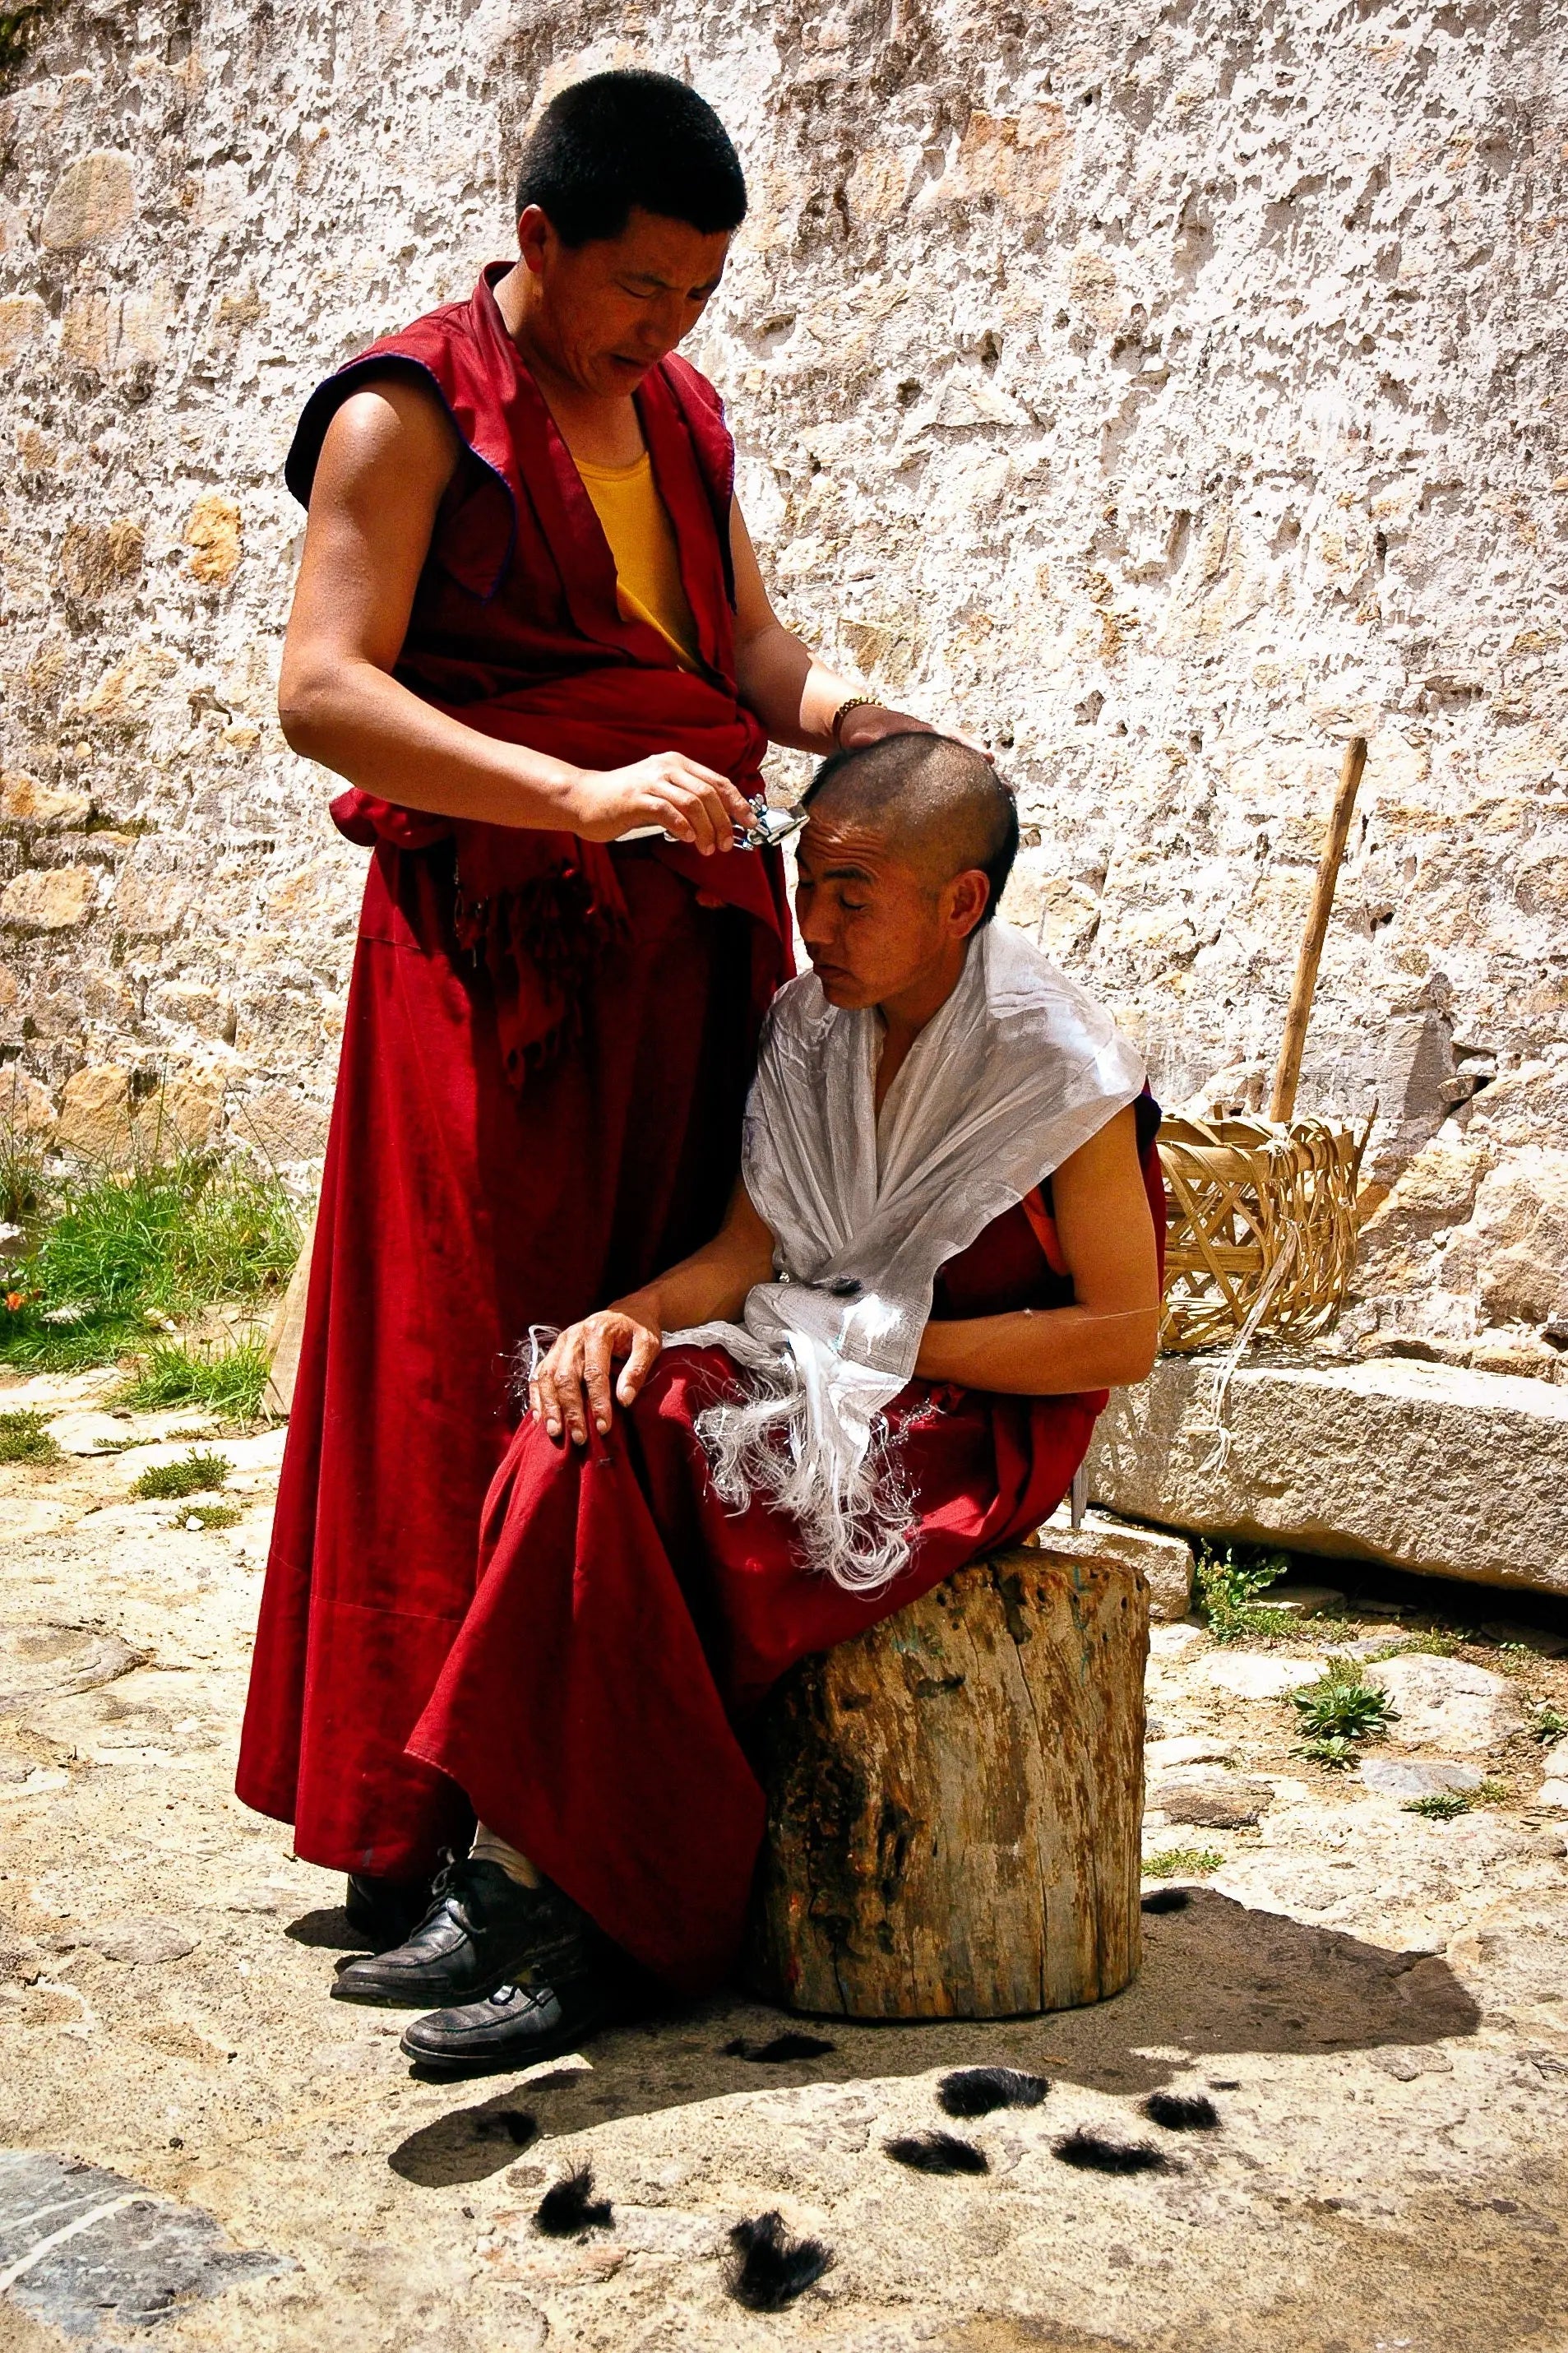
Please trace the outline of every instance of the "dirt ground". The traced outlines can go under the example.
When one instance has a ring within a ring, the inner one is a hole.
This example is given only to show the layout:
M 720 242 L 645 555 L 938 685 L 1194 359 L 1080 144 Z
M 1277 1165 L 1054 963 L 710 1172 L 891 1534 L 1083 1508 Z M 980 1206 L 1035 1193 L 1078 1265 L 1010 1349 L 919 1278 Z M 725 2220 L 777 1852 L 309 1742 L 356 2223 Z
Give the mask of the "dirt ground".
M 1540 1798 L 1544 1752 L 1523 1711 L 1568 1695 L 1568 1663 L 1509 1641 L 1463 1651 L 1508 1683 L 1488 1725 L 1457 1714 L 1449 1744 L 1387 1742 L 1380 1755 L 1468 1758 L 1489 1777 L 1474 1809 L 1447 1822 L 1410 1814 L 1403 1798 L 1300 1760 L 1289 1701 L 1267 1689 L 1279 1646 L 1215 1647 L 1192 1624 L 1156 1628 L 1150 1682 L 1152 1851 L 1201 1847 L 1222 1858 L 1181 1909 L 1147 1917 L 1145 1968 L 1128 1993 L 1094 2010 L 997 2025 L 817 2026 L 830 2050 L 774 2064 L 725 2052 L 790 2023 L 737 1995 L 647 2019 L 535 2073 L 454 2084 L 418 2081 L 398 2052 L 399 2016 L 328 2002 L 334 1960 L 353 1947 L 335 1877 L 292 1858 L 288 1831 L 237 1806 L 231 1774 L 282 1433 L 221 1439 L 235 1524 L 188 1528 L 189 1505 L 128 1499 L 139 1472 L 185 1451 L 198 1416 L 115 1418 L 98 1376 L 13 1386 L 0 1408 L 43 1407 L 66 1452 L 0 1474 L 0 2347 L 332 2353 L 527 2353 L 542 2346 L 677 2353 L 810 2343 L 854 2353 L 1023 2353 L 1023 2348 L 1237 2348 L 1237 2353 L 1558 2353 L 1568 2345 L 1568 1817 Z M 995 2060 L 1048 2075 L 1048 2098 L 958 2127 L 990 2160 L 984 2177 L 926 2178 L 889 2160 L 889 2137 L 941 2125 L 934 2085 L 949 2066 Z M 731 2227 L 770 2208 L 834 2253 L 822 2281 L 783 2313 L 749 2313 L 725 2292 Z M 584 2160 L 614 2206 L 612 2227 L 560 2242 L 533 2225 L 542 2190 Z M 1054 2146 L 1078 2125 L 1160 2144 L 1167 2168 L 1125 2178 L 1070 2168 Z M 1197 1829 L 1163 1817 L 1160 1797 L 1187 1772 L 1254 1800 L 1258 1821 Z M 1137 2104 L 1164 2086 L 1208 2094 L 1220 2128 L 1177 2136 L 1145 2122 Z M 1424 1623 L 1357 1609 L 1347 1622 L 1305 1621 L 1290 1659 Z

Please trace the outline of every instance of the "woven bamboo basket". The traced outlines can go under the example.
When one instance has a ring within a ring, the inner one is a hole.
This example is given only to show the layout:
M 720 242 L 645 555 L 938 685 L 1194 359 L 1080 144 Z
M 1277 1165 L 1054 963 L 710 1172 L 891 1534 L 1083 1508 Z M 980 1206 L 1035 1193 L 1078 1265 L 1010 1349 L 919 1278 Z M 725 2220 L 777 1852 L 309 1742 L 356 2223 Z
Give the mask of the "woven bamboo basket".
M 1355 1207 L 1360 1166 L 1372 1124 L 1358 1136 L 1314 1119 L 1280 1126 L 1245 1117 L 1205 1122 L 1171 1116 L 1162 1124 L 1159 1145 L 1167 1194 L 1168 1220 L 1162 1346 L 1167 1353 L 1185 1353 L 1230 1343 L 1249 1328 L 1309 1339 L 1331 1328 L 1338 1316 L 1355 1261 L 1358 1227 Z

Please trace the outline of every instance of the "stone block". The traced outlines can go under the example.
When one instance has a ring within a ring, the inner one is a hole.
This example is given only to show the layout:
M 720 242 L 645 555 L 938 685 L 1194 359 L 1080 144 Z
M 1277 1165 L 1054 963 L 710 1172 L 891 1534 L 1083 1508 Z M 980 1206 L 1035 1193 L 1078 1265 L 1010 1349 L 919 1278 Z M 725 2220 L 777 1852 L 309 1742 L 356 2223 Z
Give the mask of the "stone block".
M 1204 1681 L 1235 1697 L 1259 1700 L 1277 1700 L 1316 1681 L 1321 1671 L 1321 1662 L 1314 1657 L 1256 1652 L 1221 1651 L 1202 1662 L 1199 1672 Z
M 67 251 L 119 236 L 135 216 L 136 204 L 132 157 L 119 151 L 96 151 L 79 157 L 58 179 L 45 208 L 40 240 L 48 250 Z
M 1226 1447 L 1218 1446 L 1213 1409 L 1215 1360 L 1164 1356 L 1143 1385 L 1114 1392 L 1098 1427 L 1088 1461 L 1091 1499 L 1106 1510 L 1207 1535 L 1281 1544 L 1308 1553 L 1378 1561 L 1429 1574 L 1568 1595 L 1568 1388 L 1533 1380 L 1393 1359 L 1347 1366 L 1284 1358 L 1238 1366 L 1228 1388 Z
M 132 1137 L 130 1081 L 128 1072 L 116 1065 L 97 1065 L 79 1070 L 67 1082 L 63 1092 L 58 1131 L 59 1142 L 87 1160 L 112 1163 L 127 1155 Z
M 47 311 L 41 299 L 35 294 L 23 294 L 0 300 L 0 367 L 8 367 L 44 338 L 47 324 Z
M 148 991 L 146 1008 L 149 1018 L 215 1038 L 226 1037 L 233 1030 L 235 1012 L 231 1002 L 221 990 L 198 983 L 172 980 L 157 984 Z
M 1508 1679 L 1460 1659 L 1415 1653 L 1364 1666 L 1364 1676 L 1384 1688 L 1398 1715 L 1394 1732 L 1401 1746 L 1452 1748 L 1475 1753 L 1489 1750 L 1524 1728 L 1527 1715 L 1516 1686 Z
M 199 1149 L 216 1142 L 220 1134 L 226 1079 L 221 1071 L 208 1068 L 173 1074 L 153 1098 L 141 1108 L 141 1126 L 161 1151 L 175 1148 Z
M 1150 1791 L 1149 1804 L 1173 1823 L 1225 1830 L 1253 1826 L 1272 1801 L 1273 1788 L 1268 1781 L 1215 1768 L 1194 1767 L 1160 1779 Z
M 1108 1554 L 1131 1561 L 1142 1570 L 1150 1588 L 1150 1615 L 1153 1620 L 1176 1620 L 1185 1617 L 1190 1607 L 1194 1567 L 1193 1550 L 1185 1539 L 1161 1529 L 1140 1526 L 1090 1511 L 1080 1529 L 1074 1531 L 1065 1517 L 1048 1522 L 1037 1532 L 1041 1548 L 1059 1555 L 1086 1556 Z
M 1555 1313 L 1568 1311 L 1568 1150 L 1536 1145 L 1526 1148 L 1484 1177 L 1478 1189 L 1473 1217 L 1445 1250 L 1441 1279 L 1445 1289 L 1458 1293 L 1475 1287 L 1486 1320 L 1494 1324 L 1544 1322 Z
M 253 1144 L 273 1163 L 295 1163 L 319 1160 L 325 1153 L 331 1107 L 298 1091 L 280 1087 L 269 1089 L 230 1104 L 230 1121 L 236 1134 Z
M 6 823 L 62 829 L 85 824 L 92 810 L 90 795 L 51 789 L 19 773 L 7 773 L 0 781 L 0 818 Z
M 36 1078 L 14 1063 L 0 1070 L 0 1129 L 13 1136 L 39 1139 L 48 1135 L 55 1127 L 57 1115 L 50 1093 Z
M 1337 1614 L 1344 1609 L 1346 1597 L 1342 1589 L 1325 1586 L 1285 1583 L 1268 1587 L 1263 1597 L 1267 1606 L 1303 1619 Z
M 109 588 L 132 581 L 142 570 L 145 537 L 142 526 L 126 518 L 116 518 L 104 526 L 77 521 L 66 527 L 57 561 L 60 583 L 73 597 L 85 601 L 101 596 Z
M 1485 1777 L 1479 1767 L 1441 1757 L 1415 1759 L 1379 1754 L 1367 1757 L 1359 1769 L 1363 1785 L 1379 1793 L 1411 1799 L 1453 1792 L 1470 1793 L 1481 1788 Z
M 131 866 L 122 873 L 112 902 L 115 928 L 132 940 L 163 940 L 181 930 L 194 895 L 193 882 L 167 871 Z
M 1201 1764 L 1228 1765 L 1235 1761 L 1235 1745 L 1211 1736 L 1195 1735 L 1152 1737 L 1145 1744 L 1145 1764 L 1149 1772 L 1167 1770 Z
M 206 586 L 223 586 L 233 576 L 241 558 L 242 521 L 239 507 L 216 493 L 207 493 L 197 501 L 186 522 L 184 538 L 193 551 L 188 567 L 192 575 Z
M 0 902 L 0 923 L 28 932 L 54 932 L 76 928 L 87 921 L 96 904 L 98 876 L 93 869 L 69 866 L 52 869 L 27 869 L 15 877 L 6 886 Z

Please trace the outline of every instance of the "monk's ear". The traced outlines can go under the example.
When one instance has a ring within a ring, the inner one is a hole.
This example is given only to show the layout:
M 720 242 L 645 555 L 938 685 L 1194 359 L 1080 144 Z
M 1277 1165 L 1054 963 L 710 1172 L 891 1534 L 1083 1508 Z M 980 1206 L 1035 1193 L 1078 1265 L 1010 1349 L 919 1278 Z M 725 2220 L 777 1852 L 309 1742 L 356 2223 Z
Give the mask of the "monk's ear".
M 949 923 L 957 937 L 968 937 L 980 923 L 989 903 L 990 892 L 989 880 L 981 869 L 963 871 L 949 886 Z
M 547 216 L 538 205 L 529 205 L 521 214 L 517 226 L 519 250 L 523 263 L 532 276 L 538 276 L 551 248 L 556 241 L 556 234 Z

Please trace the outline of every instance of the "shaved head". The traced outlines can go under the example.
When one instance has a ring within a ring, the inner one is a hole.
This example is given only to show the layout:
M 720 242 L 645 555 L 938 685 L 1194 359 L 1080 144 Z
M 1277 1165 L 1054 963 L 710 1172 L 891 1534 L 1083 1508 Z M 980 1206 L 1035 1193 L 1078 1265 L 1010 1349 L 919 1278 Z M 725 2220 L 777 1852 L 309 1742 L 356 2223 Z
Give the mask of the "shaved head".
M 1018 845 L 1018 819 L 1013 793 L 984 755 L 949 738 L 921 732 L 889 735 L 864 748 L 837 754 L 823 763 L 804 797 L 814 819 L 879 837 L 898 860 L 913 868 L 931 890 L 937 891 L 967 871 L 984 874 L 989 894 L 980 925 L 992 919 L 1011 870 Z

